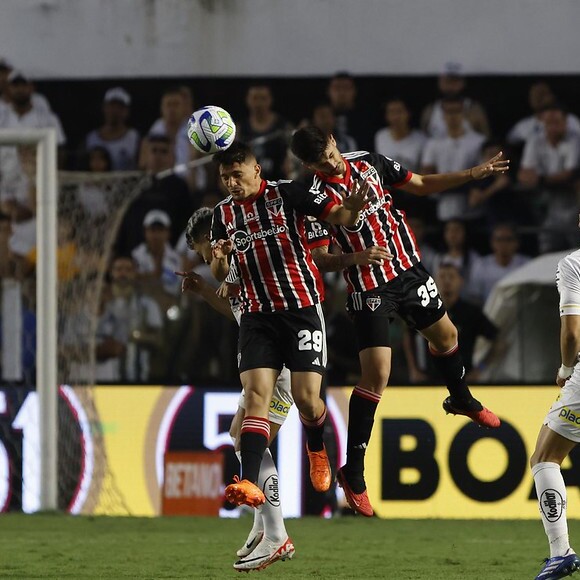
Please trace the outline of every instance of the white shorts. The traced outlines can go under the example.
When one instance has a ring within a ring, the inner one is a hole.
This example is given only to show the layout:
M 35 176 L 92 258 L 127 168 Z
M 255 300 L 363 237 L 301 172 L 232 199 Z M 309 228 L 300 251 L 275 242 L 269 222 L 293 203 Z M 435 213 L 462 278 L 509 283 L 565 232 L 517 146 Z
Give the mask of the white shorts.
M 269 421 L 282 426 L 287 417 L 291 407 L 294 403 L 291 393 L 290 371 L 284 366 L 277 380 L 275 385 L 269 410 Z M 245 394 L 242 389 L 238 404 L 240 408 L 245 409 Z
M 573 382 L 574 376 L 562 388 L 558 397 L 550 409 L 544 421 L 544 425 L 548 426 L 552 430 L 568 440 L 580 443 L 580 386 L 577 382 Z

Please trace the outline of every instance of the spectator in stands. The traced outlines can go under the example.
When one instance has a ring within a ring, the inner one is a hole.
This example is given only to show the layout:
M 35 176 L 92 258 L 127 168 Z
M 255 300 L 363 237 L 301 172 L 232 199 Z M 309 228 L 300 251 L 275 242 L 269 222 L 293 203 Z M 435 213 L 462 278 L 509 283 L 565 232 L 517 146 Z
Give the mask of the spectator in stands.
M 468 204 L 470 209 L 482 209 L 485 213 L 489 226 L 501 222 L 530 223 L 531 217 L 526 200 L 513 190 L 513 184 L 509 173 L 495 174 L 477 182 L 472 182 L 469 189 Z M 481 163 L 501 152 L 509 159 L 510 155 L 506 153 L 506 145 L 498 141 L 489 140 L 482 146 Z
M 137 165 L 140 143 L 140 136 L 136 129 L 130 127 L 127 123 L 130 113 L 131 97 L 122 87 L 115 87 L 110 89 L 105 93 L 103 105 L 103 125 L 88 134 L 85 141 L 85 149 L 89 150 L 96 146 L 103 146 L 109 151 L 112 161 L 113 171 L 135 170 Z
M 105 301 L 102 314 L 98 322 L 96 351 L 97 365 L 97 381 L 102 382 L 146 382 L 150 380 L 150 362 L 151 352 L 160 348 L 163 340 L 163 317 L 159 306 L 152 298 L 140 292 L 138 285 L 135 263 L 129 256 L 119 256 L 113 260 L 110 271 L 111 283 L 110 293 Z
M 357 90 L 355 79 L 348 72 L 337 72 L 330 80 L 327 89 L 327 95 L 334 112 L 336 120 L 336 127 L 335 138 L 339 135 L 348 135 L 355 139 L 357 149 L 371 150 L 373 145 L 373 138 L 375 131 L 375 124 L 367 110 L 357 106 Z
M 490 341 L 495 341 L 498 333 L 497 327 L 489 320 L 480 307 L 463 299 L 462 294 L 464 279 L 459 269 L 449 262 L 441 265 L 436 275 L 436 282 L 439 292 L 450 318 L 458 330 L 459 346 L 464 364 L 468 382 L 478 381 L 479 369 L 473 368 L 473 356 L 476 339 L 481 336 Z M 409 374 L 409 382 L 414 383 L 430 382 L 434 383 L 439 382 L 438 374 L 431 364 L 431 359 L 428 355 L 428 342 L 417 333 L 407 329 L 403 338 L 403 346 Z M 495 354 L 497 349 L 491 348 L 482 364 L 486 365 Z
M 466 81 L 463 75 L 462 67 L 459 63 L 451 62 L 446 64 L 444 71 L 438 78 L 438 87 L 440 94 L 440 98 L 426 107 L 422 113 L 421 122 L 421 128 L 431 137 L 442 137 L 447 135 L 447 127 L 444 119 L 443 100 L 447 98 L 459 99 L 463 102 L 464 112 L 463 124 L 466 131 L 472 130 L 485 136 L 491 135 L 487 115 L 482 105 L 478 102 L 465 96 Z
M 348 134 L 338 131 L 336 123 L 336 117 L 330 102 L 319 102 L 312 110 L 311 123 L 323 131 L 327 135 L 334 135 L 337 143 L 337 146 L 341 152 L 346 152 L 355 151 L 357 147 L 356 141 Z
M 88 178 L 80 183 L 77 192 L 77 202 L 86 218 L 92 223 L 105 219 L 108 214 L 110 209 L 105 182 L 96 175 L 94 180 Z M 86 170 L 90 173 L 103 174 L 111 171 L 112 164 L 109 152 L 106 148 L 100 146 L 96 146 L 87 151 Z
M 4 58 L 0 57 L 0 127 L 3 127 L 6 121 L 6 116 L 9 112 L 11 108 L 11 97 L 9 87 L 9 76 L 14 70 L 11 64 Z M 51 110 L 51 108 L 47 100 L 43 95 L 33 92 L 31 98 L 32 107 L 35 111 L 44 113 Z
M 171 219 L 165 211 L 155 209 L 148 212 L 145 216 L 143 223 L 145 241 L 131 252 L 137 268 L 138 277 L 144 284 L 143 288 L 159 299 L 165 294 L 171 296 L 178 296 L 180 292 L 181 281 L 173 272 L 182 270 L 182 263 L 178 254 L 169 242 L 171 229 Z
M 435 269 L 434 265 L 437 252 L 429 243 L 425 241 L 426 232 L 425 229 L 425 221 L 420 215 L 409 215 L 407 219 L 420 250 L 421 257 L 421 261 L 425 267 L 430 272 L 435 272 Z
M 423 152 L 422 167 L 421 174 L 454 172 L 467 169 L 480 163 L 482 145 L 485 140 L 485 136 L 465 127 L 464 103 L 460 97 L 445 97 L 440 104 L 447 132 L 446 136 L 428 139 Z M 467 195 L 469 183 L 454 191 L 448 191 L 437 195 L 437 216 L 439 220 L 446 221 L 456 218 L 466 219 L 471 221 L 482 218 L 483 212 L 481 208 L 469 208 Z
M 415 172 L 419 171 L 422 153 L 426 140 L 426 136 L 422 131 L 412 128 L 410 124 L 411 113 L 405 101 L 400 98 L 391 98 L 385 104 L 385 119 L 387 126 L 376 132 L 374 140 L 375 151 L 399 162 L 405 167 Z
M 164 136 L 168 138 L 172 147 L 174 148 L 174 164 L 185 164 L 190 160 L 191 156 L 190 152 L 191 148 L 187 135 L 187 124 L 189 116 L 186 103 L 183 92 L 180 87 L 173 87 L 164 91 L 161 100 L 160 109 L 161 117 L 155 121 L 149 130 L 148 136 Z M 145 155 L 149 140 L 145 139 L 142 144 L 140 166 L 145 168 L 146 162 Z
M 7 113 L 2 122 L 4 128 L 10 129 L 31 128 L 35 129 L 46 128 L 55 128 L 57 135 L 57 143 L 60 148 L 59 153 L 59 166 L 64 165 L 64 152 L 62 148 L 67 141 L 59 119 L 48 107 L 36 105 L 33 98 L 34 92 L 33 82 L 21 72 L 13 69 L 8 78 L 8 93 L 10 100 Z
M 264 141 L 251 145 L 254 153 L 262 168 L 262 176 L 266 179 L 279 179 L 284 173 L 288 145 L 289 133 L 291 126 L 284 118 L 272 109 L 273 98 L 270 86 L 263 84 L 249 86 L 246 96 L 246 104 L 249 115 L 237 125 L 239 136 L 242 140 L 249 142 L 258 138 L 264 138 Z
M 542 113 L 545 108 L 556 103 L 556 97 L 551 88 L 546 82 L 536 82 L 530 86 L 528 100 L 532 115 L 524 118 L 519 121 L 512 127 L 507 136 L 508 143 L 515 145 L 522 145 L 531 138 L 537 135 L 544 133 L 544 124 L 542 118 Z M 575 115 L 568 113 L 567 118 L 567 130 L 571 133 L 580 133 L 580 119 Z
M 25 256 L 36 246 L 36 183 L 35 179 L 36 169 L 36 158 L 34 148 L 23 146 L 19 147 L 0 147 L 0 208 L 2 212 L 10 216 L 12 233 L 9 242 L 11 261 L 10 271 L 20 280 L 24 278 L 25 266 Z
M 188 220 L 194 209 L 194 202 L 187 186 L 181 178 L 173 174 L 160 178 L 156 177 L 159 172 L 172 168 L 174 164 L 174 155 L 170 140 L 166 136 L 150 135 L 147 139 L 148 146 L 145 150 L 145 168 L 151 179 L 150 185 L 143 190 L 127 209 L 120 228 L 116 244 L 116 249 L 118 253 L 128 254 L 144 240 L 142 226 L 144 217 L 150 211 L 156 209 L 164 211 L 170 218 L 171 222 L 170 243 L 174 245 L 184 230 Z
M 539 248 L 542 253 L 579 246 L 577 222 L 578 208 L 576 177 L 580 164 L 580 137 L 567 129 L 567 111 L 559 104 L 550 104 L 542 113 L 542 121 L 544 125 L 544 132 L 533 136 L 526 142 L 518 175 L 519 182 L 524 188 L 541 190 L 546 203 L 539 240 Z
M 468 295 L 480 304 L 485 303 L 496 283 L 510 273 L 528 262 L 529 258 L 518 253 L 519 241 L 515 228 L 510 224 L 498 224 L 493 229 L 490 243 L 492 254 L 474 260 L 468 283 Z
M 436 273 L 442 265 L 449 264 L 453 265 L 460 273 L 464 280 L 468 280 L 472 266 L 480 256 L 470 246 L 467 240 L 467 233 L 465 223 L 459 219 L 452 219 L 445 223 L 443 234 L 443 239 L 444 245 L 442 251 L 437 253 L 433 261 L 433 267 L 432 272 Z

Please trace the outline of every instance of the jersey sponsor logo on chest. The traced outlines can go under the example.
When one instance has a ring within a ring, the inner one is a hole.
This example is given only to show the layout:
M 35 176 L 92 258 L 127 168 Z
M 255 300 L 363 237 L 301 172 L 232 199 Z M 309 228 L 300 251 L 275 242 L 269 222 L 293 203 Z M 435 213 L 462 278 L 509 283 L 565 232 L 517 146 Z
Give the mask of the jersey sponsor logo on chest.
M 268 229 L 250 233 L 242 230 L 237 230 L 230 236 L 234 243 L 235 248 L 237 252 L 245 253 L 250 247 L 253 242 L 264 239 L 268 237 L 278 235 L 286 232 L 287 228 L 283 225 L 276 225 Z

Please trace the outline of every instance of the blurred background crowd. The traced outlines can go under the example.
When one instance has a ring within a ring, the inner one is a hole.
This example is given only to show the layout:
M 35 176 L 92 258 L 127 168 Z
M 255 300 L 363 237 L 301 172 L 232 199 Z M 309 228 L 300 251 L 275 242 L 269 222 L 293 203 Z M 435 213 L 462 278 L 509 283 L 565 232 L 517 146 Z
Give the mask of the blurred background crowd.
M 501 152 L 512 160 L 510 172 L 425 199 L 394 191 L 395 206 L 405 211 L 419 243 L 425 265 L 432 274 L 458 331 L 470 381 L 477 382 L 484 366 L 503 349 L 496 326 L 482 311 L 496 283 L 537 255 L 579 247 L 580 121 L 569 107 L 576 98 L 573 79 L 554 84 L 548 79 L 474 79 L 465 76 L 460 63 L 448 63 L 439 77 L 401 82 L 387 78 L 356 78 L 343 72 L 324 79 L 283 81 L 222 80 L 163 83 L 155 81 L 73 87 L 56 81 L 37 84 L 7 59 L 0 59 L 0 128 L 57 128 L 61 179 L 69 172 L 81 172 L 73 201 L 59 215 L 58 246 L 59 283 L 63 288 L 94 267 L 108 270 L 104 285 L 86 283 L 83 292 L 98 292 L 96 311 L 85 313 L 81 306 L 69 308 L 59 330 L 59 363 L 69 369 L 69 379 L 83 381 L 82 360 L 89 343 L 96 366 L 97 382 L 235 384 L 237 327 L 193 296 L 184 296 L 174 271 L 196 269 L 208 284 L 216 285 L 204 263 L 186 247 L 184 231 L 189 216 L 198 207 L 212 207 L 224 197 L 215 168 L 192 149 L 187 138 L 187 119 L 194 109 L 209 103 L 223 106 L 233 114 L 239 138 L 252 143 L 266 179 L 308 179 L 308 175 L 287 149 L 292 129 L 309 122 L 334 135 L 341 151 L 370 150 L 391 157 L 415 173 L 441 173 L 467 169 Z M 3 296 L 16 290 L 21 294 L 22 380 L 33 384 L 35 347 L 34 282 L 36 259 L 34 149 L 2 147 L 0 153 L 0 272 Z M 358 357 L 345 308 L 345 286 L 340 273 L 325 275 L 329 362 L 328 384 L 352 384 L 358 376 Z M 437 383 L 423 339 L 395 320 L 392 330 L 393 352 L 392 384 Z M 119 212 L 115 227 L 109 230 L 107 192 L 99 180 L 107 174 L 124 186 L 124 175 L 146 175 L 149 179 Z M 84 250 L 83 240 L 97 235 L 104 223 L 111 251 L 99 256 Z M 474 362 L 473 353 L 478 336 L 490 343 L 485 359 Z M 3 300 L 2 349 L 11 341 L 10 325 L 6 323 L 8 300 Z M 94 333 L 97 339 L 83 343 L 82 336 Z

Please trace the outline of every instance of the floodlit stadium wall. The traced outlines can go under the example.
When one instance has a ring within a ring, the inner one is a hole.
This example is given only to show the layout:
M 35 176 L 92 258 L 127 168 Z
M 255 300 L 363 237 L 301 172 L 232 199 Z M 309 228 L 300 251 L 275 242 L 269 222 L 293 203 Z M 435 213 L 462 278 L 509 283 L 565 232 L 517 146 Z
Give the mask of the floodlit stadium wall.
M 501 429 L 485 430 L 460 417 L 446 416 L 440 406 L 446 391 L 439 387 L 390 387 L 380 403 L 367 456 L 366 476 L 371 500 L 379 516 L 386 518 L 537 518 L 537 503 L 528 463 L 542 419 L 558 392 L 555 387 L 504 387 L 476 388 L 476 393 L 502 417 Z M 60 422 L 68 417 L 69 427 L 58 445 L 77 450 L 78 460 L 59 464 L 60 505 L 72 513 L 153 516 L 160 513 L 164 455 L 166 451 L 223 450 L 225 460 L 225 478 L 229 480 L 237 468 L 227 429 L 237 407 L 238 391 L 230 389 L 148 386 L 104 386 L 92 388 L 91 409 L 87 408 L 86 388 L 60 387 Z M 16 510 L 37 511 L 40 485 L 38 442 L 38 401 L 36 393 L 18 388 L 0 389 L 0 511 Z M 302 428 L 294 408 L 277 439 L 274 451 L 278 458 L 282 502 L 286 517 L 297 517 L 303 514 L 305 466 Z M 350 388 L 329 388 L 326 397 L 336 437 L 339 464 L 343 461 L 346 438 L 346 423 Z M 573 453 L 562 468 L 568 487 L 580 486 L 580 455 Z M 580 518 L 580 502 L 571 501 L 568 510 L 569 518 Z M 111 479 L 120 501 L 110 501 Z M 235 517 L 237 512 L 224 506 L 220 515 Z

